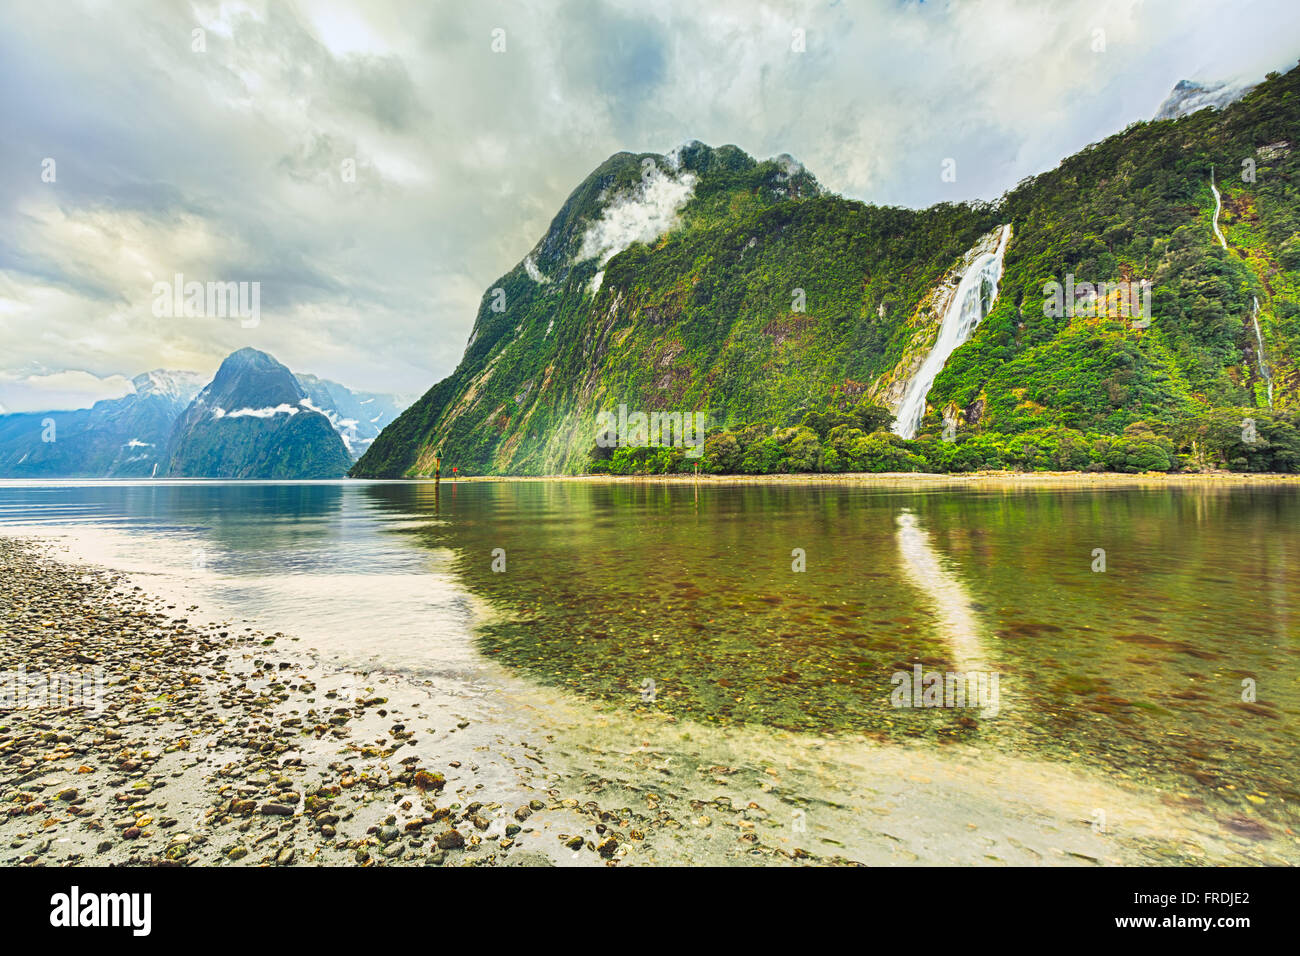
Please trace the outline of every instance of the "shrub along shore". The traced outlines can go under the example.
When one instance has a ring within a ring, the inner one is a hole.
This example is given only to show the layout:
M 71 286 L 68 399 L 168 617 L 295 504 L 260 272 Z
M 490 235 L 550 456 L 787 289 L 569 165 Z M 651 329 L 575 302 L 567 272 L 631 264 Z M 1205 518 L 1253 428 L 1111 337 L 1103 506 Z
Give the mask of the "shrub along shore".
M 754 425 L 712 432 L 705 440 L 701 455 L 688 447 L 592 447 L 588 472 L 613 475 L 703 473 L 717 475 L 884 473 L 1065 472 L 1134 474 L 1231 472 L 1292 474 L 1300 472 L 1300 413 L 1247 408 L 1218 410 L 1200 417 L 1166 422 L 1134 422 L 1117 435 L 1084 432 L 1064 427 L 1039 428 L 1012 435 L 984 432 L 928 432 L 908 441 L 889 430 L 893 416 L 885 409 L 865 402 L 847 410 L 806 413 L 798 426 L 772 429 Z

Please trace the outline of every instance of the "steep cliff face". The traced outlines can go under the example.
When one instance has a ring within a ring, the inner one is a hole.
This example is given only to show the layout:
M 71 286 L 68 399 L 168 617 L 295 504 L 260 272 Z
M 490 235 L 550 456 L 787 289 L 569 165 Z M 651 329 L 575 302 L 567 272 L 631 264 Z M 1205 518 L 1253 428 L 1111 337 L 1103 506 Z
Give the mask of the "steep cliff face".
M 602 165 L 572 194 L 532 253 L 486 292 L 461 366 L 388 427 L 351 473 L 358 476 L 429 474 L 439 446 L 448 461 L 473 471 L 544 473 L 581 471 L 596 434 L 598 414 L 622 405 L 648 412 L 706 412 L 712 424 L 794 416 L 820 404 L 858 396 L 907 344 L 899 330 L 921 296 L 993 222 L 988 209 L 961 206 L 922 211 L 872 207 L 826 195 L 807 171 L 787 156 L 759 163 L 737 149 L 693 144 L 667 156 L 619 154 Z
M 918 438 L 936 433 L 945 417 L 958 431 L 1013 435 L 1045 427 L 1117 434 L 1136 422 L 1165 426 L 1225 409 L 1268 408 L 1268 383 L 1255 356 L 1264 351 L 1278 411 L 1295 407 L 1300 336 L 1300 153 L 1300 73 L 1270 78 L 1226 108 L 1133 126 L 1021 184 L 996 204 L 943 204 L 921 211 L 871 206 L 825 194 L 810 174 L 787 156 L 759 163 L 734 147 L 691 145 L 668 155 L 616 154 L 579 185 L 531 253 L 486 291 L 461 365 L 386 429 L 352 470 L 358 476 L 428 475 L 437 450 L 464 471 L 533 474 L 585 470 L 602 411 L 705 412 L 713 428 L 752 423 L 770 429 L 795 425 L 809 410 L 849 406 L 868 396 L 897 409 L 932 348 L 957 280 L 1003 225 L 1011 226 L 996 301 L 937 371 L 919 409 Z M 1150 318 L 1112 312 L 1118 282 L 1146 290 Z M 1219 168 L 1225 250 L 1214 238 L 1210 167 Z M 1052 308 L 1048 287 L 1070 290 Z

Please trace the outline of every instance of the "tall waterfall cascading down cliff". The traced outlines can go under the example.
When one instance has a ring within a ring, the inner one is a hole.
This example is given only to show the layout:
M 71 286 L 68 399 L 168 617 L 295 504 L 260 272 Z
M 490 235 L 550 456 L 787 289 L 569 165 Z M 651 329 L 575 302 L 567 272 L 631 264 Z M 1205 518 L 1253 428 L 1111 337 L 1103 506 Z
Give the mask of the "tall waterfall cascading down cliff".
M 953 352 L 966 341 L 994 304 L 1003 270 L 1003 257 L 1011 235 L 1010 224 L 1002 226 L 996 250 L 979 255 L 966 270 L 943 316 L 938 336 L 932 349 L 909 382 L 897 412 L 893 429 L 901 438 L 910 439 L 914 437 L 924 416 L 928 394 L 935 379 Z

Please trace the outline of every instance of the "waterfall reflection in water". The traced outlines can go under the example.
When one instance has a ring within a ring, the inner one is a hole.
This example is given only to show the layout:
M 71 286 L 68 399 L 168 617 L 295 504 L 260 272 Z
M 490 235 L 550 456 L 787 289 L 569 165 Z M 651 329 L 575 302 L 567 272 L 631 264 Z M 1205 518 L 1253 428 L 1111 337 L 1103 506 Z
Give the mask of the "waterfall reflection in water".
M 981 634 L 981 627 L 968 592 L 957 575 L 945 567 L 939 553 L 932 544 L 928 533 L 918 525 L 916 517 L 910 510 L 902 509 L 897 516 L 897 542 L 902 562 L 901 567 L 909 582 L 929 598 L 938 614 L 941 633 L 952 649 L 954 666 L 963 671 L 987 670 L 989 661 Z

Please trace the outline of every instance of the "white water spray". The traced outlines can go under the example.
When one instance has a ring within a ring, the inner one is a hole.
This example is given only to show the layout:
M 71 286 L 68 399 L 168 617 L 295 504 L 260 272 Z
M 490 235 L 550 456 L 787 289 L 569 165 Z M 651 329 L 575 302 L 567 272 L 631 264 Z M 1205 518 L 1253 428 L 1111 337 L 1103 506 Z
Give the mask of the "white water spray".
M 1261 376 L 1267 384 L 1268 407 L 1273 408 L 1273 382 L 1265 358 L 1264 342 L 1262 337 L 1262 333 L 1258 318 L 1259 308 L 1258 298 L 1253 296 L 1253 306 L 1252 319 L 1257 341 L 1257 360 Z
M 1011 234 L 1011 225 L 1003 225 L 996 250 L 978 255 L 965 272 L 944 314 L 938 336 L 931 351 L 910 381 L 898 410 L 893 428 L 896 434 L 906 439 L 914 437 L 924 415 L 928 393 L 935 379 L 953 352 L 964 343 L 993 306 L 1002 272 L 1004 253 Z

